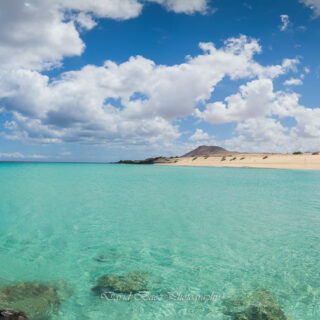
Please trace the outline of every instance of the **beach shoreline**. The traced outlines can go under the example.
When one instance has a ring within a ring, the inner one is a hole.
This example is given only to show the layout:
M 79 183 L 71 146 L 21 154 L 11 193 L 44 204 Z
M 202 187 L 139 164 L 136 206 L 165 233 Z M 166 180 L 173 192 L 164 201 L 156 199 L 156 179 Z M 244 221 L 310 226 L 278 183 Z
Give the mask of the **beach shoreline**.
M 161 165 L 188 166 L 213 167 L 247 168 L 274 169 L 310 170 L 320 170 L 320 154 L 313 154 L 309 153 L 301 154 L 285 154 L 255 153 L 230 153 L 218 155 L 206 156 L 185 157 L 167 158 L 167 162 L 160 162 L 154 164 Z

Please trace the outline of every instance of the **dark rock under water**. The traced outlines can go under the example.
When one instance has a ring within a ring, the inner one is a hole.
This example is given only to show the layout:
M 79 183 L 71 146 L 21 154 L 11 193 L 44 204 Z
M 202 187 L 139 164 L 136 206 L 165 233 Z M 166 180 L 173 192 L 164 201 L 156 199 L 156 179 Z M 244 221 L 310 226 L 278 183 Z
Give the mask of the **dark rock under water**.
M 281 308 L 267 290 L 257 290 L 248 293 L 232 297 L 224 300 L 223 305 L 223 310 L 222 310 L 224 314 L 230 316 L 232 320 L 287 320 L 285 315 Z
M 51 313 L 55 313 L 63 300 L 63 296 L 58 291 L 58 287 L 57 287 L 42 283 L 29 281 L 31 282 L 22 282 L 12 285 L 5 286 L 0 289 L 0 309 L 9 310 L 16 310 L 24 313 L 27 317 L 27 319 L 34 320 L 40 320 L 49 319 Z
M 108 262 L 116 260 L 122 258 L 123 256 L 124 255 L 119 252 L 114 250 L 111 250 L 103 253 L 101 253 L 94 257 L 94 261 L 95 260 L 99 262 Z
M 140 271 L 136 271 L 127 274 L 123 276 L 113 275 L 109 275 L 107 274 L 102 276 L 97 279 L 96 284 L 92 289 L 95 293 L 100 294 L 107 293 L 105 292 L 110 292 L 122 294 L 135 294 L 140 292 L 147 291 L 147 286 L 148 282 L 147 277 L 147 273 Z
M 28 320 L 27 316 L 22 312 L 19 312 L 11 310 L 0 310 L 0 320 Z

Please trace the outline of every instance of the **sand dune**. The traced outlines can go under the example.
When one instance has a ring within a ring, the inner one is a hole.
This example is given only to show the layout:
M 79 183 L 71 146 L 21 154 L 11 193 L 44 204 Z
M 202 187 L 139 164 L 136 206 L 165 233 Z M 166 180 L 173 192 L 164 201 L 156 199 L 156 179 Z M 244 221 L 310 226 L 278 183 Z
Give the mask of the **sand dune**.
M 303 154 L 299 155 L 287 154 L 263 154 L 233 153 L 229 153 L 226 155 L 218 155 L 205 157 L 201 156 L 197 157 L 183 157 L 171 159 L 165 163 L 159 163 L 159 165 L 195 166 L 222 167 L 238 167 L 261 168 L 288 169 L 318 170 L 320 170 L 320 154 Z

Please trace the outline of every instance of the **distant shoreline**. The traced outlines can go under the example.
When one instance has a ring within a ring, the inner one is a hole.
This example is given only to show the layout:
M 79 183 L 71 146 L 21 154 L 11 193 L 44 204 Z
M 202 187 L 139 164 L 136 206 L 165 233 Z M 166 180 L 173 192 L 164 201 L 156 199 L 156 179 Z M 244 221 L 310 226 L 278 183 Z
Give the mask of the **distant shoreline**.
M 226 153 L 203 156 L 181 157 L 163 157 L 149 158 L 142 160 L 122 160 L 118 162 L 75 162 L 61 161 L 57 162 L 51 161 L 0 161 L 0 164 L 97 164 L 101 165 L 106 164 L 118 164 L 141 165 L 160 165 L 183 166 L 203 167 L 246 168 L 275 169 L 311 170 L 320 170 L 320 154 L 313 154 L 309 153 L 299 154 L 287 154 L 265 153 L 249 153 L 227 152 Z
M 162 165 L 189 166 L 214 167 L 248 168 L 275 169 L 311 170 L 320 170 L 320 154 L 313 154 L 309 153 L 301 154 L 291 154 L 253 153 L 255 154 L 247 153 L 230 153 L 221 155 L 185 157 L 181 157 L 170 159 L 164 162 L 153 164 Z
M 88 162 L 66 161 L 0 161 L 0 164 L 113 164 L 116 162 Z

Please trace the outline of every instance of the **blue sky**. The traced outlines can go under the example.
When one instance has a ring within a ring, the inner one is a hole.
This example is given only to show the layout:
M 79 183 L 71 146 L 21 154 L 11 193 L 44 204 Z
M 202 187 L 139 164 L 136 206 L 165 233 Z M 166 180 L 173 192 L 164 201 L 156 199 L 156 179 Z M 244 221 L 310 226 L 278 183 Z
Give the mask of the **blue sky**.
M 248 0 L 244 1 L 234 0 L 124 0 L 78 1 L 3 0 L 0 6 L 0 160 L 75 161 L 113 161 L 126 158 L 141 158 L 160 155 L 180 155 L 201 144 L 220 145 L 231 150 L 269 152 L 320 151 L 320 95 L 319 91 L 320 71 L 320 0 Z

